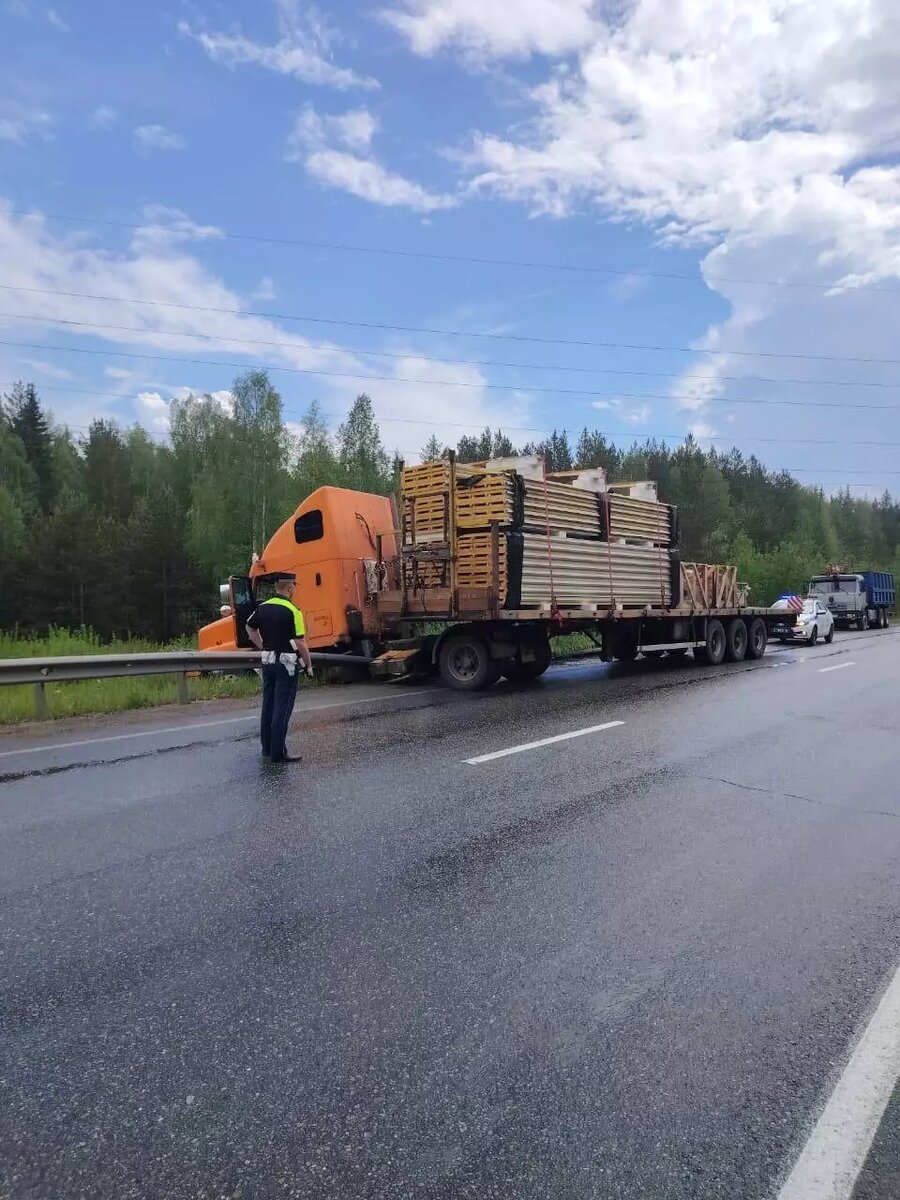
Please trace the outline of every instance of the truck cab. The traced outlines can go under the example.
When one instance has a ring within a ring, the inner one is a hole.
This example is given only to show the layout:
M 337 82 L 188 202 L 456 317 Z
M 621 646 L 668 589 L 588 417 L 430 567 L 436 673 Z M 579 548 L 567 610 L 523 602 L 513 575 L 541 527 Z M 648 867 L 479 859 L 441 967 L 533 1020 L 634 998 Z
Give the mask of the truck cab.
M 869 571 L 859 573 L 836 570 L 810 579 L 808 594 L 826 606 L 833 617 L 837 626 L 844 629 L 854 626 L 858 629 L 885 628 L 889 621 L 889 610 L 893 605 L 895 596 L 893 576 L 888 573 Z
M 813 577 L 809 585 L 809 595 L 819 600 L 831 613 L 837 623 L 849 624 L 858 620 L 860 609 L 865 607 L 866 600 L 862 576 L 851 573 L 835 573 Z
M 305 614 L 308 644 L 314 650 L 359 653 L 369 650 L 379 628 L 372 600 L 377 587 L 375 572 L 380 538 L 384 557 L 396 555 L 393 512 L 389 498 L 330 486 L 315 490 L 276 531 L 246 576 L 232 576 L 222 588 L 221 618 L 199 629 L 199 649 L 225 651 L 249 646 L 244 624 L 256 605 L 272 594 L 272 575 L 290 570 L 298 577 L 294 601 Z

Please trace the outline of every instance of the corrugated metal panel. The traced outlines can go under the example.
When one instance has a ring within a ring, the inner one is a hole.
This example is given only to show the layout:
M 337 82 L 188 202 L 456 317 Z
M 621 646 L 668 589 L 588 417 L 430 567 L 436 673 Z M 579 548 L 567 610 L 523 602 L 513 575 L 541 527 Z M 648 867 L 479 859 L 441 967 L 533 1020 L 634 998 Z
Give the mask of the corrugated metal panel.
M 670 545 L 672 540 L 672 516 L 670 507 L 665 504 L 611 493 L 609 497 L 610 519 L 610 537 L 615 538 L 641 539 L 665 546 Z
M 556 537 L 548 538 L 525 534 L 524 539 L 521 602 L 524 607 L 550 604 L 552 592 L 558 606 L 594 605 L 607 609 L 613 602 L 629 606 L 669 604 L 671 600 L 670 562 L 668 553 L 663 549 Z
M 596 493 L 576 489 L 567 484 L 555 481 L 540 481 L 526 480 L 524 486 L 524 527 L 547 529 L 548 524 L 552 532 L 563 531 L 583 533 L 598 538 L 601 532 L 599 501 Z

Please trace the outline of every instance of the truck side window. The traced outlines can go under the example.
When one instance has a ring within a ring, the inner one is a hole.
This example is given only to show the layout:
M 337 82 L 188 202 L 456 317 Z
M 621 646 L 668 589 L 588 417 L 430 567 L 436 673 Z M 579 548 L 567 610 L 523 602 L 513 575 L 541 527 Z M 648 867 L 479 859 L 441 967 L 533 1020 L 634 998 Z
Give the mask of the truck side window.
M 324 535 L 322 510 L 311 510 L 296 518 L 294 525 L 295 541 L 299 544 L 321 539 Z

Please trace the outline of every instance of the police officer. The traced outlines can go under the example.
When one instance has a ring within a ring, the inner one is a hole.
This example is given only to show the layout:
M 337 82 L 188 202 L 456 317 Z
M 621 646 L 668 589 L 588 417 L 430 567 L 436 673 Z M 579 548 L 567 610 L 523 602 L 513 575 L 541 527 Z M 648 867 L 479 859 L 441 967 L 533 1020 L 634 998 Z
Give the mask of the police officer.
M 274 763 L 299 762 L 301 756 L 289 756 L 286 749 L 286 735 L 297 692 L 299 661 L 310 678 L 313 674 L 310 654 L 305 637 L 305 624 L 303 613 L 291 602 L 297 579 L 293 573 L 282 572 L 274 576 L 276 594 L 259 605 L 245 625 L 249 638 L 262 652 L 262 678 L 263 682 L 260 733 L 262 753 Z

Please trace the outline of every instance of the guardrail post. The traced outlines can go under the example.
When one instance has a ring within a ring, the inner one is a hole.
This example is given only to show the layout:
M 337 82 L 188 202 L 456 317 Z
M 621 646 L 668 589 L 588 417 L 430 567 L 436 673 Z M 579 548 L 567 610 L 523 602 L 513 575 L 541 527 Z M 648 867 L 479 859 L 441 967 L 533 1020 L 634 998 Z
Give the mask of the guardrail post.
M 33 685 L 35 714 L 38 720 L 44 720 L 50 719 L 51 715 L 47 701 L 45 691 L 45 686 L 44 682 L 38 682 Z
M 190 701 L 190 697 L 188 685 L 188 678 L 186 672 L 182 672 L 177 675 L 178 693 L 178 702 L 181 704 L 188 704 Z

